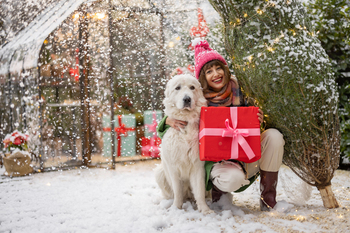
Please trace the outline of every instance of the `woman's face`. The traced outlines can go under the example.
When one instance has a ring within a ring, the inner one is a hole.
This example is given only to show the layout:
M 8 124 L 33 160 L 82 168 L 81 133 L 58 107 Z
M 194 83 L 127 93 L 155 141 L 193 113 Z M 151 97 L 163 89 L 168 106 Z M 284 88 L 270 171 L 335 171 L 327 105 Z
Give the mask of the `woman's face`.
M 225 76 L 223 68 L 220 67 L 222 66 L 214 65 L 212 67 L 207 69 L 205 72 L 205 76 L 208 84 L 214 91 L 218 92 L 224 87 L 225 83 Z

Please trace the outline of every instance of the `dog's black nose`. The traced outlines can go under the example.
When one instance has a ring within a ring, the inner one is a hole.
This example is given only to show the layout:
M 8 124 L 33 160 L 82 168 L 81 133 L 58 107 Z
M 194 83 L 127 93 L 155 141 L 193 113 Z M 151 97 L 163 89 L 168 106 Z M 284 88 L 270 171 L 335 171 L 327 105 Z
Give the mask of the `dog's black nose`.
M 191 103 L 191 98 L 189 96 L 185 96 L 183 99 L 184 105 L 184 107 L 190 107 Z

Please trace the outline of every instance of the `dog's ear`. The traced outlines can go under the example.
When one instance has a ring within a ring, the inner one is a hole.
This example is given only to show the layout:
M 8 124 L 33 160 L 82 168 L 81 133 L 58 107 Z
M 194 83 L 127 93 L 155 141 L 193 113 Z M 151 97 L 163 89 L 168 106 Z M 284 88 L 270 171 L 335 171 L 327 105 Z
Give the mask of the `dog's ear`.
M 200 89 L 197 91 L 202 93 L 199 93 L 199 98 L 197 102 L 197 106 L 199 107 L 203 107 L 201 106 L 207 107 L 207 101 L 203 94 L 201 89 Z
M 201 85 L 197 79 L 197 84 L 196 91 L 199 93 L 196 93 L 198 97 L 197 106 L 200 107 L 205 106 L 206 108 L 207 104 L 207 100 L 204 96 L 203 91 L 203 89 Z

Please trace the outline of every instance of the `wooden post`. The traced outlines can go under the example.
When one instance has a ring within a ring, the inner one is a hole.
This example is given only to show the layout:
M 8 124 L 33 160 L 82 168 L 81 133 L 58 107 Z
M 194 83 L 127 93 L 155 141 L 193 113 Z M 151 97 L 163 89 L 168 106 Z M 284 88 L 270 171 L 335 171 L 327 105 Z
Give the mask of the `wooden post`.
M 25 85 L 26 81 L 25 77 L 22 77 L 22 81 L 24 85 L 22 87 L 22 91 L 21 89 L 22 94 L 21 101 L 22 107 L 21 105 L 22 111 L 22 118 L 23 124 L 22 122 L 23 131 L 25 132 L 27 129 L 27 121 L 26 106 L 26 102 L 24 101 L 24 97 L 26 97 L 26 90 L 27 86 Z M 22 71 L 22 74 L 26 73 L 25 72 L 24 68 Z
M 79 48 L 79 68 L 80 66 L 79 75 L 80 94 L 81 108 L 81 125 L 82 133 L 81 131 L 82 143 L 82 156 L 83 164 L 87 166 L 91 164 L 91 156 L 90 133 L 90 118 L 89 120 L 90 113 L 89 108 L 90 110 L 89 101 L 90 103 L 89 96 L 89 84 L 88 73 L 89 69 L 88 65 L 88 25 L 87 12 L 86 5 L 83 5 L 80 13 L 79 20 L 79 43 L 80 41 Z
M 162 1 L 161 7 L 161 11 L 159 11 L 160 23 L 160 31 L 159 29 L 160 35 L 160 54 L 161 52 L 160 67 L 161 71 L 160 80 L 167 80 L 166 63 L 166 55 L 165 44 L 164 25 L 164 1 Z M 159 96 L 155 89 L 153 94 L 155 99 L 163 99 L 162 92 Z M 161 107 L 159 106 L 154 106 L 153 110 L 158 107 Z M 157 103 L 158 105 L 158 100 Z
M 112 168 L 115 169 L 115 160 L 116 156 L 115 143 L 115 137 L 116 137 L 114 129 L 115 128 L 114 115 L 114 105 L 115 101 L 114 94 L 114 67 L 113 50 L 114 46 L 112 30 L 112 16 L 111 12 L 112 8 L 111 0 L 109 0 L 108 5 L 109 3 L 108 16 L 108 21 L 109 41 L 110 50 L 109 57 L 109 64 L 108 75 L 110 86 L 110 105 L 111 121 L 110 119 L 111 125 L 111 143 L 112 163 Z
M 42 93 L 41 80 L 42 78 L 41 73 L 40 66 L 38 66 L 38 76 L 37 83 L 38 93 L 39 111 L 39 136 L 40 140 L 39 155 L 40 171 L 43 171 L 44 167 L 43 152 L 43 140 L 42 135 L 43 129 L 42 131 L 43 125 L 43 104 L 41 100 L 42 98 Z M 39 54 L 41 54 L 41 49 L 40 52 Z
M 161 11 L 159 15 L 160 17 L 160 45 L 161 45 L 160 49 L 161 55 L 161 59 L 160 68 L 162 73 L 161 74 L 161 79 L 167 78 L 166 77 L 166 72 L 165 65 L 166 59 L 165 44 L 164 27 L 164 13 L 162 12 Z

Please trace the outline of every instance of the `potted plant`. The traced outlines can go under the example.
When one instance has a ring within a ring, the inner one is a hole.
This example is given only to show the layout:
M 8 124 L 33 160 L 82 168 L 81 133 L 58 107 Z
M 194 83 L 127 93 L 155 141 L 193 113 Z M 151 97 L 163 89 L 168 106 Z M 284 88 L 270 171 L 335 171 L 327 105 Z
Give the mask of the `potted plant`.
M 30 155 L 28 151 L 28 144 L 29 135 L 21 133 L 16 130 L 12 134 L 8 134 L 3 141 L 6 152 L 5 151 L 5 156 L 3 159 L 3 163 L 6 171 L 4 175 L 11 176 L 23 176 L 32 173 L 33 169 L 31 165 L 31 160 Z

